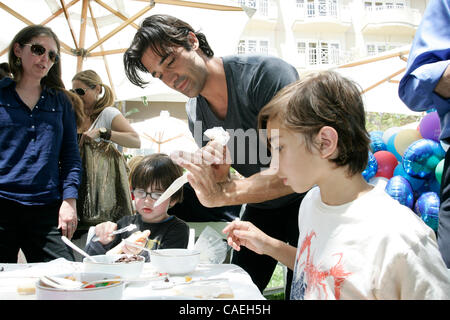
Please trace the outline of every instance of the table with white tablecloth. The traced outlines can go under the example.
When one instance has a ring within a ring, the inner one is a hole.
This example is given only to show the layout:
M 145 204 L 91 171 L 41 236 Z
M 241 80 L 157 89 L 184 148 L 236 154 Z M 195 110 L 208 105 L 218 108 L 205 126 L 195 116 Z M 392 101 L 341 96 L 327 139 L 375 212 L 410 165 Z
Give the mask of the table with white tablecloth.
M 172 287 L 155 287 L 155 281 L 146 281 L 127 284 L 124 290 L 122 299 L 126 300 L 143 299 L 206 299 L 213 300 L 220 299 L 243 300 L 261 300 L 265 299 L 247 273 L 239 266 L 232 264 L 199 264 L 195 271 L 185 276 L 170 276 L 171 282 L 178 284 L 185 284 Z M 0 296 L 0 300 L 36 300 L 36 294 L 20 294 L 17 288 L 31 286 L 43 275 L 54 275 L 81 272 L 85 270 L 82 262 L 72 262 L 61 258 L 45 263 L 15 264 L 0 264 Z M 155 274 L 155 270 L 151 263 L 145 263 L 141 277 L 147 277 L 151 274 Z M 192 280 L 192 284 L 187 283 Z

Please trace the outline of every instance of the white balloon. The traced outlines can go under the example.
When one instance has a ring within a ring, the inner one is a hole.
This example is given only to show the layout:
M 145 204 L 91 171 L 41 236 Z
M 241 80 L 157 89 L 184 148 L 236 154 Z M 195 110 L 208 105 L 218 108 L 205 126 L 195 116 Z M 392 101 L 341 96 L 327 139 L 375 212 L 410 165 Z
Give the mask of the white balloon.
M 382 139 L 385 144 L 387 144 L 391 136 L 397 133 L 402 129 L 398 127 L 391 127 L 393 128 L 388 128 L 383 134 Z
M 449 150 L 450 145 L 441 140 L 440 143 L 445 152 L 447 152 L 448 148 Z

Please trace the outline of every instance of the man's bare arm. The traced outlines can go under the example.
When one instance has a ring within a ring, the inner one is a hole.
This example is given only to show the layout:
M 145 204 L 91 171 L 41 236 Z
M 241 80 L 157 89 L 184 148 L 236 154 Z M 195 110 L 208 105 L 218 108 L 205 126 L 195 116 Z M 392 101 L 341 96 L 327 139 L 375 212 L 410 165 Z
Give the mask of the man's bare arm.
M 247 178 L 241 179 L 233 179 L 225 183 L 221 183 L 222 191 L 220 198 L 222 205 L 234 205 L 248 203 L 258 203 L 279 198 L 286 195 L 294 193 L 294 191 L 290 187 L 283 184 L 282 180 L 275 175 L 269 175 L 258 173 Z

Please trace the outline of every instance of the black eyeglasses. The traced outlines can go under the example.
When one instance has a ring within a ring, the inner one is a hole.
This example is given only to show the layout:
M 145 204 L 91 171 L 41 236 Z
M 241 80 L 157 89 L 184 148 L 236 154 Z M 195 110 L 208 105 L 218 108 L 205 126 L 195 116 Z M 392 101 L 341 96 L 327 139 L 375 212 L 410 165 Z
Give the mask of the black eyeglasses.
M 161 196 L 164 193 L 160 192 L 146 192 L 145 190 L 141 189 L 135 189 L 133 190 L 133 194 L 136 198 L 140 199 L 144 199 L 148 196 L 150 196 L 150 198 L 154 200 L 158 200 Z
M 44 54 L 47 50 L 46 48 L 39 44 L 23 44 L 29 46 L 30 46 L 30 50 L 32 54 L 36 56 L 40 56 Z M 57 63 L 59 60 L 59 55 L 54 51 L 49 51 L 48 53 L 48 57 L 53 63 Z
M 75 93 L 79 95 L 80 96 L 84 96 L 87 90 L 91 88 L 92 90 L 92 87 L 88 88 L 80 88 L 70 89 L 70 91 Z

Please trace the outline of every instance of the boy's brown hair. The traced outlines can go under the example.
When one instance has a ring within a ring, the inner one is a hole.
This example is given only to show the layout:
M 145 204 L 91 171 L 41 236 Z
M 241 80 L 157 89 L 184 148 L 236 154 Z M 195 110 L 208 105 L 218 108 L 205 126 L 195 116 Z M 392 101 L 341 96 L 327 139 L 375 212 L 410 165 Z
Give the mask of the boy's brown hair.
M 370 141 L 369 135 L 365 126 L 365 112 L 361 94 L 355 83 L 332 71 L 323 71 L 307 75 L 302 79 L 287 86 L 281 90 L 277 94 L 260 112 L 258 119 L 259 129 L 266 129 L 268 121 L 279 120 L 281 125 L 292 131 L 304 134 L 307 149 L 310 150 L 314 143 L 314 138 L 322 127 L 327 126 L 334 128 L 338 134 L 338 157 L 329 160 L 340 166 L 348 166 L 348 174 L 352 175 L 363 172 L 367 165 Z
M 149 186 L 154 190 L 158 190 L 165 191 L 171 184 L 175 180 L 183 174 L 183 169 L 172 161 L 168 155 L 160 153 L 157 153 L 148 155 L 141 159 L 130 173 L 131 183 L 132 190 L 138 188 L 146 190 Z M 182 202 L 183 196 L 183 190 L 182 188 L 171 196 L 171 202 L 176 201 L 175 203 Z

